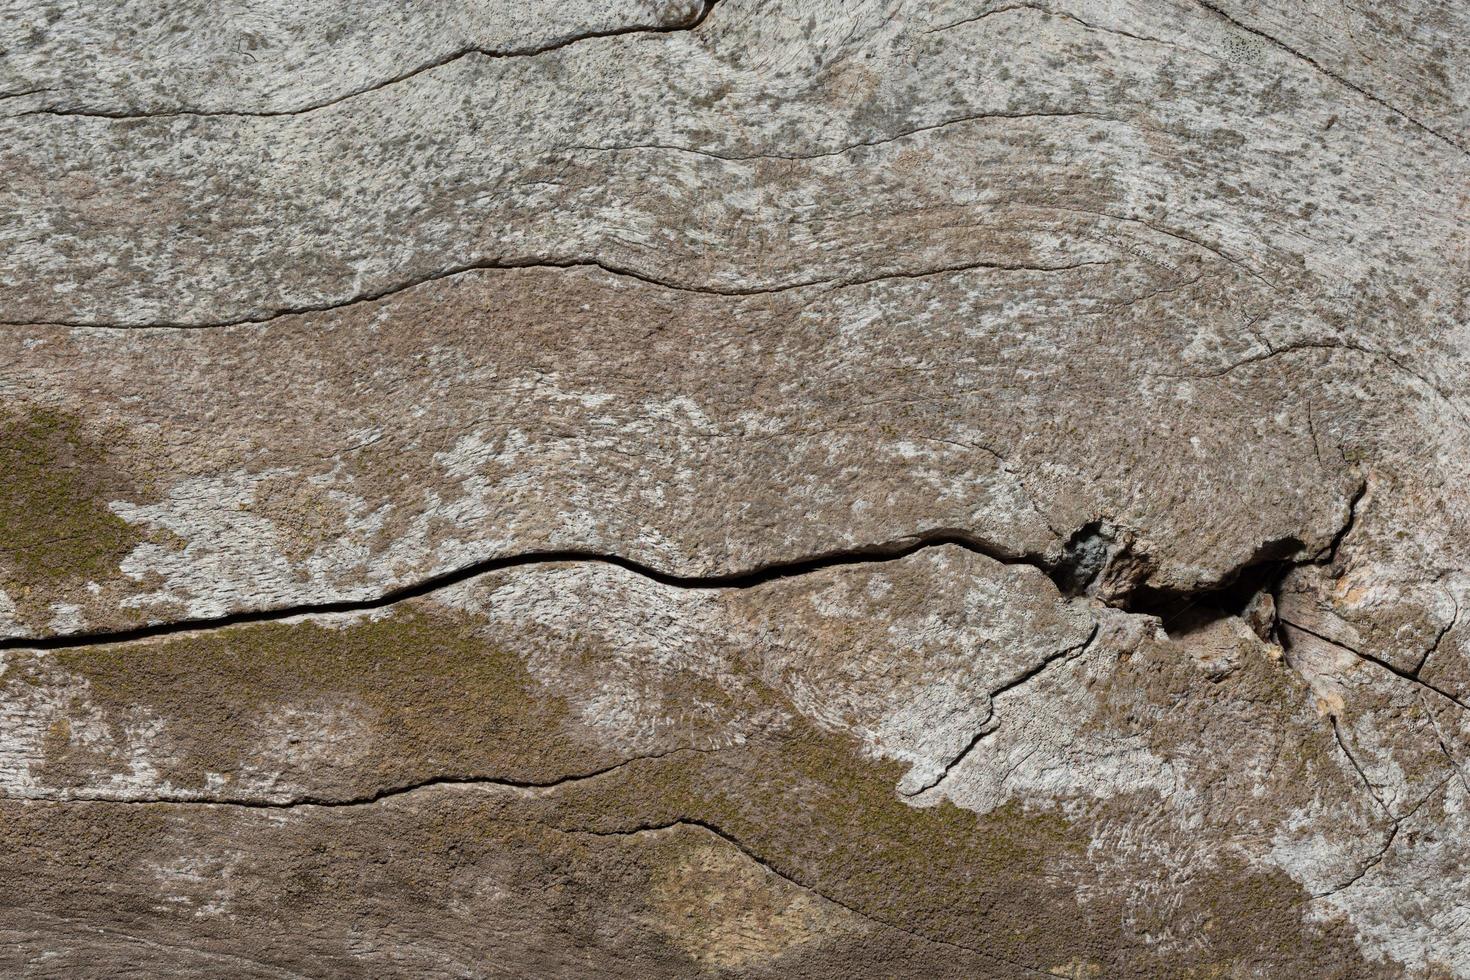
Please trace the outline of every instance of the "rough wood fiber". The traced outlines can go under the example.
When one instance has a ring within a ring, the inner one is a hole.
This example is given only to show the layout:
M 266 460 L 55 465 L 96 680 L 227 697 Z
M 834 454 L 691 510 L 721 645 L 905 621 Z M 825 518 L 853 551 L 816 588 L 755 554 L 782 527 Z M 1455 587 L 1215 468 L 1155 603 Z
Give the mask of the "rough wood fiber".
M 0 26 L 0 974 L 42 977 L 1470 977 L 1470 379 L 1470 6 L 1407 0 L 1355 8 L 1332 0 L 1071 0 L 1067 4 L 853 0 L 89 3 L 7 0 Z

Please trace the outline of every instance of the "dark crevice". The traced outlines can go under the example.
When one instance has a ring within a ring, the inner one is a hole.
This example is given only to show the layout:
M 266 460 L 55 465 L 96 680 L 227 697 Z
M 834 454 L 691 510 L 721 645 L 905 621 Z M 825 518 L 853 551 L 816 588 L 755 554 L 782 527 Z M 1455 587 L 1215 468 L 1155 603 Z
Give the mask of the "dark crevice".
M 1292 537 L 1263 545 L 1254 556 L 1218 585 L 1204 589 L 1178 590 L 1139 586 L 1118 601 L 1117 606 L 1127 612 L 1157 617 L 1167 631 L 1174 635 L 1184 635 L 1199 630 L 1225 618 L 1242 617 L 1258 596 L 1271 593 L 1284 576 L 1302 563 L 1287 557 L 1300 552 L 1302 543 Z
M 45 108 L 24 112 L 19 115 L 43 115 L 121 120 L 180 117 L 241 117 L 268 118 L 308 114 L 399 83 L 467 57 L 476 55 L 490 59 L 508 59 L 533 57 L 558 51 L 588 40 L 612 38 L 636 34 L 667 34 L 693 31 L 703 23 L 720 0 L 707 0 L 693 17 L 683 22 L 669 25 L 637 25 L 579 34 L 537 46 L 507 49 L 492 49 L 475 46 L 462 47 L 391 77 L 324 101 L 292 109 L 274 110 L 206 110 L 187 108 L 151 111 L 129 110 L 108 111 L 71 108 Z
M 1061 557 L 1049 575 L 1063 595 L 1078 596 L 1085 594 L 1105 569 L 1111 554 L 1112 538 L 1104 529 L 1104 523 L 1098 519 L 1085 524 L 1072 534 L 1064 546 Z
M 1090 595 L 1123 612 L 1156 617 L 1172 635 L 1186 635 L 1226 617 L 1242 617 L 1292 569 L 1305 563 L 1289 556 L 1300 555 L 1303 545 L 1296 537 L 1264 543 L 1248 560 L 1214 585 L 1189 589 L 1160 588 L 1146 583 L 1155 566 L 1148 555 L 1135 551 L 1131 537 L 1099 520 L 1082 526 L 1065 544 L 1061 559 L 1048 571 L 1061 593 L 1071 596 Z
M 0 639 L 0 649 L 53 650 L 146 639 L 174 634 L 278 620 L 304 615 L 364 612 L 385 608 L 490 573 L 519 567 L 568 563 L 603 564 L 621 568 L 663 585 L 686 589 L 750 589 L 781 579 L 807 575 L 837 567 L 893 562 L 930 548 L 954 546 L 1005 564 L 1022 564 L 1045 569 L 1049 567 L 1041 556 L 1017 553 L 958 529 L 938 529 L 883 543 L 830 551 L 798 559 L 764 564 L 746 571 L 706 575 L 685 575 L 668 572 L 624 556 L 581 549 L 549 549 L 487 559 L 454 569 L 371 598 L 295 604 L 208 617 L 200 617 L 125 629 L 36 638 L 16 636 Z
M 1360 479 L 1347 503 L 1347 514 L 1329 542 L 1311 557 L 1302 558 L 1306 543 L 1292 535 L 1264 543 L 1244 562 L 1216 584 L 1202 588 L 1180 589 L 1161 588 L 1146 584 L 1155 565 L 1147 555 L 1135 551 L 1132 537 L 1101 520 L 1082 526 L 1064 546 L 1062 558 L 1049 572 L 1060 590 L 1067 595 L 1090 594 L 1127 613 L 1155 616 L 1172 636 L 1186 635 L 1229 617 L 1264 618 L 1263 622 L 1251 624 L 1267 639 L 1276 631 L 1276 597 L 1286 576 L 1298 567 L 1331 565 L 1336 561 L 1341 545 L 1356 526 L 1359 507 L 1369 488 L 1366 480 Z

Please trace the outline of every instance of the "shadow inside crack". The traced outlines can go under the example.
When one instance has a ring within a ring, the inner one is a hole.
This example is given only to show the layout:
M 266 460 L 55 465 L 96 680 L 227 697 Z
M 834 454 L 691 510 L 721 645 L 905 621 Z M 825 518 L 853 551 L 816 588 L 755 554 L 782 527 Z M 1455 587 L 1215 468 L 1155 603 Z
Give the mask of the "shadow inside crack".
M 1146 553 L 1137 550 L 1131 534 L 1099 520 L 1081 526 L 1065 544 L 1062 556 L 1048 572 L 1060 591 L 1067 596 L 1091 596 L 1123 612 L 1156 617 L 1171 637 L 1185 636 L 1229 617 L 1243 617 L 1262 638 L 1270 637 L 1275 628 L 1274 594 L 1285 575 L 1302 563 L 1303 543 L 1292 536 L 1265 543 L 1218 584 L 1186 589 L 1166 588 L 1147 584 L 1157 565 Z

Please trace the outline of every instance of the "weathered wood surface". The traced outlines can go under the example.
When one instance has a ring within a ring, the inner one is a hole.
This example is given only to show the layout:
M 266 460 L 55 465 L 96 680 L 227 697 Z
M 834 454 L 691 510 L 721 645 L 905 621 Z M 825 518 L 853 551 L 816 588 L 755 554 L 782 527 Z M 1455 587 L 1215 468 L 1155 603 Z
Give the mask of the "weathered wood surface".
M 1412 976 L 1470 976 L 1470 624 L 1470 6 L 1402 0 L 1360 8 L 1317 0 L 1019 3 L 623 0 L 613 3 L 10 3 L 0 24 L 0 973 L 21 976 Z

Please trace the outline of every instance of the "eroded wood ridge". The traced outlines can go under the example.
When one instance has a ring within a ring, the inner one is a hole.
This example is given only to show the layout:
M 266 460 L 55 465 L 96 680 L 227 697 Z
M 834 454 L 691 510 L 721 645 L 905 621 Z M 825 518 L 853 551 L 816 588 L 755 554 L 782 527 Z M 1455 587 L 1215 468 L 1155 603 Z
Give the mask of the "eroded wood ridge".
M 24 0 L 0 20 L 0 887 L 0 973 L 5 976 L 484 977 L 1470 977 L 1467 859 L 1470 739 L 1470 424 L 1465 330 L 1470 318 L 1470 6 L 1403 3 L 802 0 L 50 2 Z

